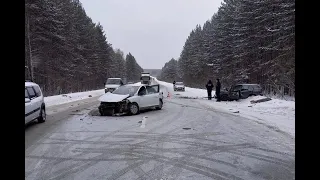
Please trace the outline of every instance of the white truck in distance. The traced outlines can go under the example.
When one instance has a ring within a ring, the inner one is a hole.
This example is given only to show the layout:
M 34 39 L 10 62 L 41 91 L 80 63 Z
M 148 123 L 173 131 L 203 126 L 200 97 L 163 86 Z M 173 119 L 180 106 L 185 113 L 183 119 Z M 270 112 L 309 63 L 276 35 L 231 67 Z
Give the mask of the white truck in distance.
M 124 84 L 122 79 L 120 78 L 108 78 L 105 84 L 104 83 L 105 87 L 105 93 L 109 92 L 113 93 L 112 92 L 120 86 L 122 86 Z
M 151 83 L 151 78 L 150 73 L 146 72 L 142 72 L 141 75 L 141 79 L 140 77 L 141 83 L 141 84 L 150 85 Z

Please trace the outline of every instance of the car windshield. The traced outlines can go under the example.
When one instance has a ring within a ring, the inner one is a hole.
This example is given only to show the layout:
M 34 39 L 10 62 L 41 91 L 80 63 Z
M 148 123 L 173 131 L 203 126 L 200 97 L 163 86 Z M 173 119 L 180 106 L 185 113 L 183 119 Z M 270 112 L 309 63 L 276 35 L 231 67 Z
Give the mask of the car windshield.
M 176 85 L 183 85 L 183 82 L 176 82 Z
M 106 83 L 107 84 L 120 84 L 121 80 L 119 79 L 108 79 Z
M 133 96 L 136 92 L 138 90 L 139 86 L 121 86 L 118 88 L 114 91 L 113 90 L 113 94 L 125 95 L 130 94 L 128 95 Z
M 142 76 L 141 79 L 145 81 L 146 81 L 150 80 L 150 76 Z

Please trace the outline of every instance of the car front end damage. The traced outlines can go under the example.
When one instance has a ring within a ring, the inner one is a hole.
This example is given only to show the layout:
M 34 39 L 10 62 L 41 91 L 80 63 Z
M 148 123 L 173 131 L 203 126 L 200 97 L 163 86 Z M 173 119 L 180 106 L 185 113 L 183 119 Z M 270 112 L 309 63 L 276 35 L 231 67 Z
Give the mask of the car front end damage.
M 101 102 L 99 108 L 99 112 L 102 116 L 111 115 L 109 116 L 118 115 L 122 115 L 127 113 L 128 111 L 129 100 L 125 99 L 119 102 Z

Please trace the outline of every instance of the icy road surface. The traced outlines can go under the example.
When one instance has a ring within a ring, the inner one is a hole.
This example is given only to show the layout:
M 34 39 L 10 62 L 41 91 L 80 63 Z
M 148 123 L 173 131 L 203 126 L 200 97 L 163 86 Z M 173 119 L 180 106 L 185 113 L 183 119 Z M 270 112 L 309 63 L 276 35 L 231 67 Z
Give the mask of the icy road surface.
M 295 171 L 295 146 L 294 137 L 276 130 L 264 125 L 237 115 L 220 112 L 202 105 L 198 101 L 190 99 L 166 98 L 163 110 L 156 111 L 147 111 L 135 116 L 109 117 L 98 116 L 96 98 L 92 98 L 74 108 L 69 104 L 51 110 L 46 123 L 32 125 L 26 128 L 25 175 L 26 179 L 104 179 L 148 179 L 152 180 L 169 179 L 250 179 L 254 180 L 265 179 L 294 179 Z M 140 123 L 145 115 L 147 120 Z

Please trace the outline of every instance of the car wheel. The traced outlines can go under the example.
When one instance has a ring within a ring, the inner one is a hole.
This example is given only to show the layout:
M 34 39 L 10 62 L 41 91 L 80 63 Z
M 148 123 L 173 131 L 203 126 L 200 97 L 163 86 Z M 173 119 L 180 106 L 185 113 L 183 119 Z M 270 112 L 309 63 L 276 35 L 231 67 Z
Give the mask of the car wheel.
M 42 106 L 39 117 L 38 118 L 38 123 L 42 123 L 46 121 L 46 114 L 44 106 L 43 108 Z
M 99 112 L 101 116 L 105 116 L 105 114 L 103 110 L 101 109 L 99 109 Z
M 228 99 L 227 95 L 221 95 L 220 99 L 223 101 L 227 101 Z
M 163 102 L 160 98 L 159 100 L 159 104 L 156 108 L 156 110 L 161 110 L 163 106 Z
M 129 112 L 132 116 L 133 115 L 139 114 L 139 107 L 137 103 L 131 103 L 129 106 Z

